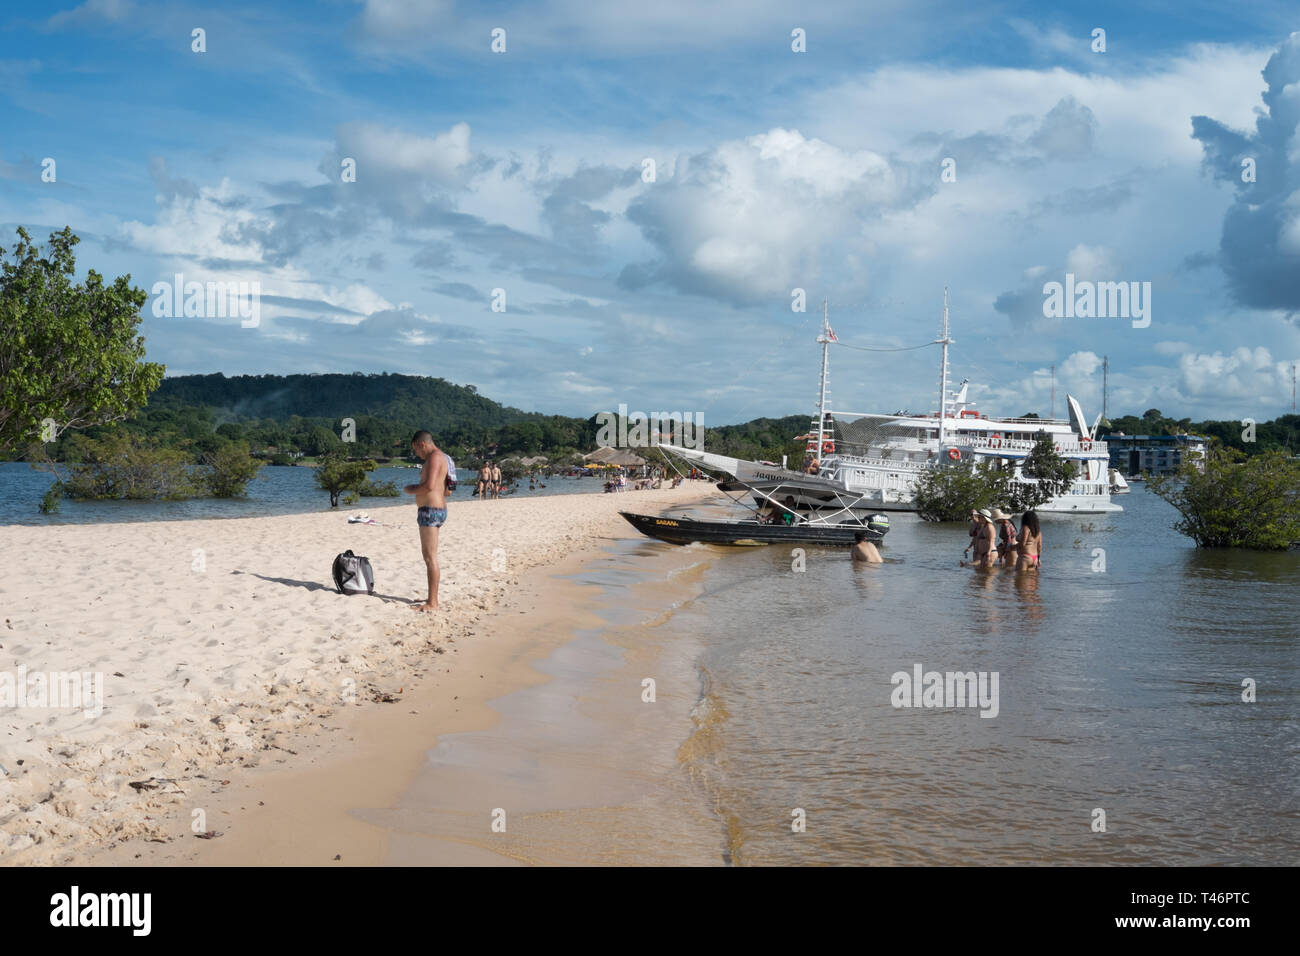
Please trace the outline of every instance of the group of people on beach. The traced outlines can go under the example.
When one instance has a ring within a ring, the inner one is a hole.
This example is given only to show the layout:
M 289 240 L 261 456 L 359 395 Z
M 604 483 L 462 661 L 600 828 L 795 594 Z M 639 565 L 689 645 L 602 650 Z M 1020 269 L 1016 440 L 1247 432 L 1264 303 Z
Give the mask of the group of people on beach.
M 1042 537 L 1038 515 L 1033 511 L 1026 511 L 1021 518 L 1020 529 L 1016 528 L 1011 515 L 1004 513 L 1000 508 L 972 510 L 970 514 L 969 543 L 963 554 L 972 554 L 971 566 L 983 569 L 995 569 L 1000 566 L 1013 567 L 1019 571 L 1037 571 L 1041 564 Z
M 658 466 L 654 466 L 646 471 L 642 477 L 634 481 L 630 481 L 627 473 L 621 469 L 616 476 L 605 482 L 603 490 L 607 493 L 613 493 L 626 491 L 630 488 L 637 491 L 644 490 L 660 490 L 663 486 L 663 482 L 666 476 L 664 470 Z M 671 481 L 670 488 L 677 488 L 685 478 L 680 475 Z

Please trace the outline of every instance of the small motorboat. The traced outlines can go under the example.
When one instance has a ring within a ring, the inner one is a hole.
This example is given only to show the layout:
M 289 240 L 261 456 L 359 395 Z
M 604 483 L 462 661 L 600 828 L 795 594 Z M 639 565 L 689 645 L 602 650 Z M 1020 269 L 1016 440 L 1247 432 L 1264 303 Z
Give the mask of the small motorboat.
M 756 546 L 770 544 L 793 543 L 832 546 L 854 545 L 857 533 L 866 532 L 867 540 L 877 543 L 882 541 L 889 528 L 889 518 L 882 514 L 871 514 L 864 522 L 848 521 L 838 523 L 823 521 L 799 521 L 791 525 L 763 523 L 757 520 L 706 520 L 683 517 L 639 515 L 620 510 L 621 515 L 641 533 L 657 539 L 676 544 L 702 543 L 736 546 Z

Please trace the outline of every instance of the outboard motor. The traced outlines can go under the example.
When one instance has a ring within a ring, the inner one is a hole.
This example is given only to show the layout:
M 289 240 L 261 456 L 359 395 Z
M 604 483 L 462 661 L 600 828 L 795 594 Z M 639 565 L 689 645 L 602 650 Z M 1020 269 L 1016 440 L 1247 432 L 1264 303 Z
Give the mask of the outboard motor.
M 867 524 L 868 529 L 883 535 L 888 532 L 890 524 L 888 516 L 883 514 L 874 514 L 868 517 Z

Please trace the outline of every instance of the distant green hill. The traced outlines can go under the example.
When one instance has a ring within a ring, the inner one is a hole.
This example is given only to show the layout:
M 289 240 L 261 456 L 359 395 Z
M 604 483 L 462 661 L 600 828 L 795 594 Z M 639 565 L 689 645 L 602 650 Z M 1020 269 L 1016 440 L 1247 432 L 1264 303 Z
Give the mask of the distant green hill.
M 478 427 L 498 427 L 514 422 L 545 419 L 543 415 L 512 409 L 479 394 L 473 386 L 456 385 L 441 379 L 399 374 L 345 374 L 245 375 L 229 377 L 219 374 L 166 377 L 148 401 L 152 408 L 210 407 L 219 421 L 241 421 L 261 419 L 286 420 L 294 416 L 336 420 L 372 416 L 444 432 L 470 423 Z
M 399 374 L 317 374 L 228 376 L 217 374 L 166 377 L 139 414 L 120 424 L 64 433 L 49 451 L 58 461 L 81 461 L 88 451 L 82 438 L 99 438 L 120 428 L 166 447 L 180 448 L 197 455 L 213 451 L 227 441 L 247 442 L 254 454 L 281 463 L 338 451 L 351 458 L 410 459 L 409 440 L 416 429 L 428 429 L 457 460 L 470 464 L 485 458 L 544 454 L 553 461 L 577 461 L 582 453 L 595 449 L 600 426 L 594 414 L 587 419 L 522 411 L 480 395 L 473 386 L 456 385 L 443 379 Z M 705 445 L 708 451 L 744 458 L 779 460 L 784 453 L 799 461 L 803 449 L 791 439 L 807 427 L 807 414 L 719 427 L 706 424 Z M 346 419 L 351 419 L 355 430 L 352 442 L 341 440 Z

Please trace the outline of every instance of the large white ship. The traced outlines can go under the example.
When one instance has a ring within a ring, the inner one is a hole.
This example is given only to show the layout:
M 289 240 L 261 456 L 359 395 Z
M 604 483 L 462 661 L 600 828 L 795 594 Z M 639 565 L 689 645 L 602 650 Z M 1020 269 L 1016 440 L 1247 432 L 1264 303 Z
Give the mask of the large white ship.
M 1067 395 L 1068 419 L 990 417 L 976 410 L 967 399 L 969 384 L 963 381 L 955 394 L 950 393 L 948 375 L 949 326 L 946 290 L 942 330 L 935 342 L 942 350 L 938 409 L 926 414 L 831 413 L 828 391 L 828 349 L 838 342 L 824 313 L 821 334 L 822 364 L 817 416 L 807 437 L 808 453 L 802 470 L 665 445 L 664 449 L 706 467 L 731 473 L 742 485 L 754 488 L 760 503 L 775 488 L 794 497 L 797 507 L 824 512 L 914 511 L 914 483 L 925 471 L 939 467 L 970 467 L 974 465 L 1011 471 L 1017 481 L 1034 482 L 1020 468 L 1041 433 L 1050 436 L 1058 453 L 1076 466 L 1076 479 L 1067 491 L 1035 510 L 1048 513 L 1093 514 L 1123 511 L 1110 500 L 1113 489 L 1106 442 L 1095 440 L 1096 422 L 1090 428 L 1075 397 Z

